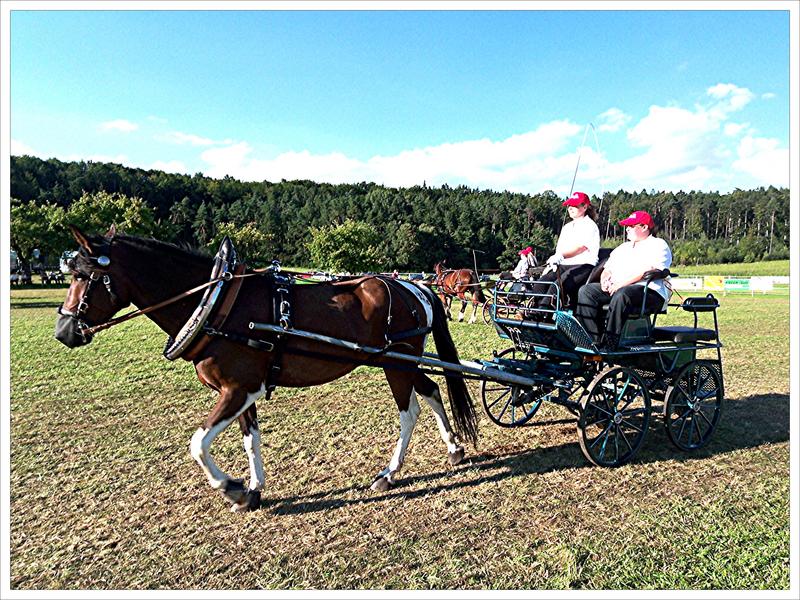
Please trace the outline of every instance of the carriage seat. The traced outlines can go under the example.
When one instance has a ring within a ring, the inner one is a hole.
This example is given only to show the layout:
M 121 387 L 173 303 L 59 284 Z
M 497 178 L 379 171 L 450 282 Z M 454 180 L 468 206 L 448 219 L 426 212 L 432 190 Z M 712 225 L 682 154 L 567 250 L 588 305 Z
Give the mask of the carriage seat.
M 683 326 L 667 326 L 663 327 L 654 327 L 651 334 L 656 341 L 667 341 L 677 343 L 693 343 L 699 341 L 714 341 L 717 339 L 715 330 L 704 328 L 698 328 Z

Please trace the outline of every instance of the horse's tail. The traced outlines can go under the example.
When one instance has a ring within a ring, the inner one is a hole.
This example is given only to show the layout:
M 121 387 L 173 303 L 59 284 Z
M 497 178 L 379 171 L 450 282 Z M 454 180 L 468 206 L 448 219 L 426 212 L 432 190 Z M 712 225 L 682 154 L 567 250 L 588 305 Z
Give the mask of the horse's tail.
M 451 410 L 456 431 L 462 440 L 468 441 L 475 445 L 477 441 L 477 419 L 472 399 L 463 377 L 446 369 L 445 374 Z M 432 332 L 438 355 L 440 360 L 455 364 L 460 364 L 458 353 L 448 328 L 446 315 L 442 304 L 438 297 L 431 295 L 433 314 Z

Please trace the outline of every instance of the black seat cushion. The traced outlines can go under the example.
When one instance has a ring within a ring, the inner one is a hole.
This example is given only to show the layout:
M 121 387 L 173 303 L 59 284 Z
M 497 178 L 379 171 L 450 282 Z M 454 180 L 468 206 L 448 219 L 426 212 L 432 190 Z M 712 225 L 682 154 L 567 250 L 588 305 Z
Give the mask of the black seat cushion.
M 600 278 L 606 262 L 613 249 L 609 248 L 600 248 L 598 254 L 598 262 L 591 272 L 586 282 L 587 283 L 596 283 L 600 282 Z
M 652 333 L 655 340 L 660 341 L 671 341 L 677 343 L 689 343 L 699 341 L 715 341 L 717 336 L 714 330 L 703 328 L 697 328 L 682 326 L 668 326 L 664 327 L 658 327 L 654 328 Z

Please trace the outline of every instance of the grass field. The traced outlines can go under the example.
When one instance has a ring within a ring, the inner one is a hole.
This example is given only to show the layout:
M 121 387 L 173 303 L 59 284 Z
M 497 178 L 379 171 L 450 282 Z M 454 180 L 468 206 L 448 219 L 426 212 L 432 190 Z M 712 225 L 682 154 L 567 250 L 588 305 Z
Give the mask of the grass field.
M 776 260 L 774 261 L 765 261 L 749 263 L 730 263 L 699 265 L 675 265 L 670 268 L 682 276 L 714 275 L 729 276 L 786 276 L 790 275 L 790 260 Z
M 381 371 L 361 367 L 336 383 L 298 390 L 280 389 L 270 401 L 259 403 L 267 481 L 260 512 L 232 515 L 188 454 L 189 439 L 213 404 L 213 394 L 200 385 L 190 364 L 161 358 L 165 335 L 146 319 L 136 319 L 101 334 L 90 346 L 70 352 L 53 339 L 54 312 L 65 290 L 13 290 L 11 297 L 11 585 L 14 590 L 87 589 L 419 588 L 424 589 L 789 589 L 789 309 L 787 297 L 723 297 L 720 318 L 727 399 L 719 428 L 708 447 L 689 455 L 673 448 L 656 417 L 640 454 L 632 463 L 614 470 L 589 466 L 580 452 L 574 419 L 565 409 L 546 403 L 530 427 L 502 430 L 481 415 L 479 444 L 465 464 L 450 468 L 430 410 L 424 405 L 398 487 L 382 494 L 369 491 L 372 476 L 387 464 L 399 431 L 397 412 Z M 452 324 L 451 329 L 463 359 L 486 357 L 507 345 L 488 325 Z M 235 476 L 245 476 L 247 463 L 236 426 L 219 437 L 213 449 L 219 466 Z M 683 314 L 671 313 L 667 320 L 682 323 Z M 481 410 L 477 385 L 472 393 Z

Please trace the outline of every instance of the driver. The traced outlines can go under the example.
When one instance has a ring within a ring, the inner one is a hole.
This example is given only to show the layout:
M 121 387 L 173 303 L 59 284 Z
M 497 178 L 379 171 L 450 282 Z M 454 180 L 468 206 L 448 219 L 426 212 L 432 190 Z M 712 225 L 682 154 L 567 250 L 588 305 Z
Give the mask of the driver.
M 578 295 L 578 304 L 575 315 L 592 338 L 607 350 L 616 350 L 625 320 L 629 314 L 636 314 L 641 309 L 646 285 L 652 290 L 646 296 L 645 310 L 650 313 L 658 311 L 668 302 L 671 291 L 663 280 L 652 281 L 648 284 L 643 281 L 645 273 L 651 270 L 668 268 L 672 261 L 672 253 L 666 241 L 655 236 L 655 225 L 650 215 L 644 211 L 636 211 L 618 223 L 625 227 L 628 241 L 617 247 L 610 255 L 601 274 L 600 283 L 588 283 L 581 288 Z M 608 315 L 603 314 L 603 305 L 608 305 Z
M 578 290 L 588 279 L 593 268 L 597 264 L 600 244 L 600 234 L 596 223 L 597 213 L 585 192 L 575 192 L 561 204 L 567 208 L 570 221 L 562 229 L 556 247 L 556 252 L 547 259 L 548 269 L 539 279 L 540 282 L 553 282 L 560 275 L 563 295 L 562 305 L 576 310 Z M 537 306 L 544 307 L 550 304 L 554 293 L 554 286 L 550 284 L 535 284 L 532 292 L 543 295 L 535 297 Z M 558 265 L 562 268 L 557 272 Z

